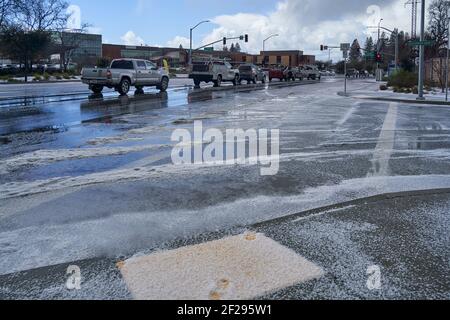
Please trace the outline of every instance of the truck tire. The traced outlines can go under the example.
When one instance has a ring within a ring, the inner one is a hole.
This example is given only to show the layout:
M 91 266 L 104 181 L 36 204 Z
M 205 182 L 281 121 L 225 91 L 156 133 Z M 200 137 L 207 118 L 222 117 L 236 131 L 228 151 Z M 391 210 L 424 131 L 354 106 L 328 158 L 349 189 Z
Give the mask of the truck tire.
M 168 88 L 169 84 L 169 79 L 167 77 L 163 77 L 161 81 L 160 85 L 156 86 L 158 87 L 156 88 L 162 92 L 166 92 Z
M 118 92 L 122 95 L 127 95 L 130 89 L 131 85 L 131 83 L 129 79 L 127 78 L 123 78 L 120 83 L 118 87 Z
M 144 92 L 143 87 L 141 86 L 137 86 L 135 87 L 136 89 L 135 94 L 143 94 Z
M 213 81 L 214 85 L 214 87 L 220 87 L 221 85 L 222 80 L 222 76 L 220 74 L 217 78 L 217 80 Z
M 201 81 L 196 79 L 194 79 L 194 84 L 196 88 L 200 88 L 200 85 Z
M 236 85 L 240 84 L 240 78 L 238 74 L 236 74 L 233 81 L 232 82 L 234 86 L 238 86 Z
M 257 84 L 257 77 L 255 76 L 252 80 L 252 82 L 253 84 Z
M 101 94 L 104 88 L 104 86 L 100 85 L 94 85 L 91 87 L 91 91 L 95 94 Z

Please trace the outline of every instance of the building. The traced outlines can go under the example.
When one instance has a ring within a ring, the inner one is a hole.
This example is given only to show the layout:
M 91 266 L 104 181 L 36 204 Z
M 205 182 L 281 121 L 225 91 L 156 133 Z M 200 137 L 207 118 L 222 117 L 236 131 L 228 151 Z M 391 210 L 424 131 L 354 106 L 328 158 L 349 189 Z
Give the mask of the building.
M 176 68 L 181 67 L 186 65 L 188 60 L 188 51 L 182 48 L 164 48 L 148 46 L 129 46 L 125 45 L 103 44 L 103 57 L 110 60 L 124 58 L 146 59 L 161 64 L 163 59 L 166 59 L 171 67 Z
M 287 66 L 299 66 L 301 63 L 301 58 L 303 55 L 303 51 L 297 50 L 284 50 L 280 51 L 261 51 L 259 56 L 257 58 L 257 63 L 262 65 L 269 66 L 280 66 L 278 65 Z
M 315 56 L 313 55 L 303 55 L 300 57 L 300 61 L 299 65 L 314 65 L 316 62 Z
M 71 62 L 81 65 L 95 64 L 98 59 L 102 57 L 102 35 L 94 34 L 89 34 L 77 31 L 66 31 L 68 32 L 56 33 L 53 36 L 53 41 L 55 45 L 54 53 L 58 55 L 62 47 L 69 52 Z

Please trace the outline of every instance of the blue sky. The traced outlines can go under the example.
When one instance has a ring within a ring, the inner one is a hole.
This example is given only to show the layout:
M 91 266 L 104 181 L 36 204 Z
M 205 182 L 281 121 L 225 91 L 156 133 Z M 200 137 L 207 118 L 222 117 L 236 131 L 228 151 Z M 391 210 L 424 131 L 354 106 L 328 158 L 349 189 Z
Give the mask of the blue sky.
M 113 43 L 122 43 L 121 36 L 130 30 L 134 32 L 150 44 L 159 44 L 164 45 L 170 40 L 178 36 L 189 37 L 189 27 L 198 21 L 226 14 L 233 14 L 242 12 L 266 14 L 275 9 L 277 0 L 228 0 L 224 1 L 204 0 L 170 0 L 165 2 L 152 0 L 137 0 L 125 1 L 128 5 L 120 6 L 117 1 L 95 0 L 73 0 L 69 2 L 80 7 L 82 15 L 82 21 L 89 23 L 95 27 L 100 29 L 106 40 Z M 203 37 L 215 27 L 212 23 L 198 29 L 197 36 Z

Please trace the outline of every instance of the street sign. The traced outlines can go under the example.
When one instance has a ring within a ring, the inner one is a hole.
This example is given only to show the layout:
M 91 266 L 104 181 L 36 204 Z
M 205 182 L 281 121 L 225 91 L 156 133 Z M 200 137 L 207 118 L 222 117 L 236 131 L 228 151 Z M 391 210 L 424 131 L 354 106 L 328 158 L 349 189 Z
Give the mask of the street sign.
M 350 43 L 341 43 L 340 47 L 341 51 L 349 51 L 350 49 Z
M 343 58 L 346 59 L 348 58 L 348 51 L 343 51 Z
M 203 51 L 212 52 L 214 51 L 214 47 L 207 47 L 203 49 L 205 50 Z
M 415 40 L 416 41 L 411 41 L 407 42 L 407 45 L 410 46 L 432 46 L 436 43 L 435 42 L 434 40 L 427 40 L 423 41 Z
M 375 58 L 375 52 L 371 51 L 372 52 L 366 52 L 365 57 L 364 55 L 365 59 L 370 60 L 374 60 Z

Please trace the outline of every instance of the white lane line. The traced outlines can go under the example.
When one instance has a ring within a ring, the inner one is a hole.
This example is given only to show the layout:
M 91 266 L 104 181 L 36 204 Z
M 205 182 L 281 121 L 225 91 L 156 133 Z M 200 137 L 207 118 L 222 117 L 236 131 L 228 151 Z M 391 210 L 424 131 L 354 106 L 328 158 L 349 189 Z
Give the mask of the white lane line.
M 385 176 L 389 175 L 389 161 L 391 157 L 393 151 L 395 139 L 395 132 L 397 120 L 398 107 L 398 103 L 391 103 L 388 110 L 381 132 L 373 157 L 372 163 L 372 167 L 367 177 Z
M 336 123 L 338 124 L 336 125 L 341 126 L 347 122 L 357 109 L 361 103 L 357 102 L 353 104 L 353 105 L 347 112 L 341 120 Z
M 249 233 L 237 236 L 229 237 L 219 240 L 169 251 L 159 252 L 146 256 L 134 258 L 118 264 L 120 270 L 133 298 L 140 300 L 235 300 L 250 299 L 294 285 L 322 277 L 324 273 L 322 269 L 299 255 L 290 249 L 261 234 Z

